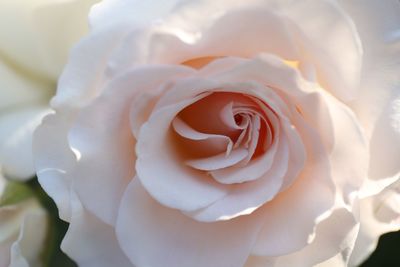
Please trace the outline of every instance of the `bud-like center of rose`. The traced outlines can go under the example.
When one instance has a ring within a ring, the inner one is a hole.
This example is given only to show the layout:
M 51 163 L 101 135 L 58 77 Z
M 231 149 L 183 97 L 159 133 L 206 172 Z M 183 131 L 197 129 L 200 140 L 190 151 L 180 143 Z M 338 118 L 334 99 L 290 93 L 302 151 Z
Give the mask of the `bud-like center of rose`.
M 176 134 L 175 139 L 175 144 L 183 159 L 186 164 L 194 169 L 201 171 L 207 171 L 213 178 L 222 183 L 236 183 L 248 181 L 246 179 L 236 180 L 224 174 L 227 169 L 238 168 L 245 166 L 252 160 L 267 152 L 274 142 L 275 130 L 276 116 L 269 106 L 254 97 L 243 94 L 223 92 L 215 92 L 205 97 L 182 110 L 171 123 Z

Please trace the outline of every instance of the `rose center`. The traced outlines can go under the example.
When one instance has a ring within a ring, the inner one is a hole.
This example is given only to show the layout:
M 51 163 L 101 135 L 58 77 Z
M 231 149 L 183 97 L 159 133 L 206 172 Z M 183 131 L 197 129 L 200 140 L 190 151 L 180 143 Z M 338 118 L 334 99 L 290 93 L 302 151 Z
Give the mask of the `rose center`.
M 239 168 L 245 166 L 250 162 L 266 152 L 274 141 L 274 124 L 269 117 L 273 113 L 268 106 L 259 100 L 251 96 L 243 94 L 226 92 L 214 92 L 183 109 L 174 119 L 172 125 L 174 132 L 174 143 L 182 158 L 186 165 L 194 169 L 201 171 L 208 171 L 212 175 L 214 171 L 230 168 Z

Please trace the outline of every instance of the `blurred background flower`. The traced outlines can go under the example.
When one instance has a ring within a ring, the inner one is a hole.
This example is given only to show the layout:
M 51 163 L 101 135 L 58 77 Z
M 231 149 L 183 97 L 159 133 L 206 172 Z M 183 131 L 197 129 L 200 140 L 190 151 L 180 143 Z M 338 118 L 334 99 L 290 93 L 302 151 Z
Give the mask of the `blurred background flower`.
M 28 183 L 20 183 L 35 176 L 31 149 L 32 143 L 32 134 L 44 115 L 49 112 L 48 105 L 50 99 L 55 94 L 58 78 L 68 58 L 69 49 L 88 31 L 87 15 L 90 8 L 98 0 L 1 0 L 0 5 L 0 267 L 75 266 L 59 249 L 61 239 L 65 232 L 67 224 L 58 219 L 58 212 L 53 202 L 42 190 L 35 178 Z
M 33 191 L 26 185 L 13 182 L 9 182 L 0 176 L 0 266 L 5 267 L 35 267 L 43 266 L 46 245 L 48 220 L 46 212 L 41 206 L 38 201 L 34 196 Z
M 0 131 L 0 164 L 6 177 L 21 180 L 25 180 L 34 175 L 31 150 L 32 142 L 32 133 L 45 114 L 49 112 L 48 105 L 49 100 L 55 93 L 57 80 L 68 57 L 68 52 L 74 43 L 88 31 L 87 15 L 91 6 L 97 0 L 1 0 L 0 5 Z

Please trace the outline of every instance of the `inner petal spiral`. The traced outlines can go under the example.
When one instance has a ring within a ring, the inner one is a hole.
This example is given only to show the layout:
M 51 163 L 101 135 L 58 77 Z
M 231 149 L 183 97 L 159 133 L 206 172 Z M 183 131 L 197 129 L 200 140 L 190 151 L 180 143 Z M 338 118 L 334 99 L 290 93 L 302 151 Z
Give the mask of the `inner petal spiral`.
M 249 164 L 250 161 L 259 157 L 267 152 L 274 142 L 274 137 L 276 124 L 275 115 L 271 109 L 267 105 L 253 97 L 244 94 L 224 92 L 214 92 L 182 110 L 175 118 L 172 123 L 172 126 L 177 135 L 176 144 L 184 159 L 186 165 L 200 171 L 207 171 L 215 179 L 223 183 L 235 183 L 248 181 L 243 179 L 237 180 L 231 180 L 221 179 L 221 175 L 231 168 L 242 168 Z

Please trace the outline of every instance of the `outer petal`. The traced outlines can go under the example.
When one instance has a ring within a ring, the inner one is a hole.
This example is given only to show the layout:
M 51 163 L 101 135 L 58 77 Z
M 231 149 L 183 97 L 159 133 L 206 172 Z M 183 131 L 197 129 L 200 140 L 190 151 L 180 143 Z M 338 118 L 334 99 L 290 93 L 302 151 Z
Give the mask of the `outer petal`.
M 376 247 L 380 235 L 381 235 L 387 232 L 400 230 L 400 181 L 399 179 L 383 191 L 377 195 L 365 198 L 360 201 L 360 222 L 361 224 L 360 229 L 353 253 L 350 260 L 351 266 L 355 266 L 359 264 L 368 257 L 368 256 Z
M 104 85 L 108 80 L 108 76 L 106 72 L 107 62 L 107 58 L 109 57 L 116 45 L 125 33 L 124 29 L 116 28 L 106 28 L 92 33 L 81 40 L 71 51 L 69 62 L 60 77 L 58 84 L 58 88 L 56 96 L 51 100 L 52 107 L 56 109 L 63 107 L 69 109 L 81 106 L 89 101 L 99 94 L 104 89 Z
M 70 118 L 67 116 L 59 114 L 50 114 L 44 118 L 42 123 L 35 132 L 34 135 L 33 149 L 35 156 L 35 165 L 39 182 L 44 189 L 53 199 L 56 203 L 59 211 L 59 216 L 64 220 L 69 221 L 71 216 L 70 195 L 71 180 L 67 174 L 73 167 L 76 160 L 76 156 L 71 150 L 67 141 L 67 132 L 70 126 Z
M 27 213 L 21 223 L 21 227 L 18 239 L 11 248 L 11 262 L 9 267 L 24 267 L 22 266 L 31 267 L 40 266 L 43 264 L 40 256 L 41 256 L 45 247 L 45 243 L 47 235 L 47 229 L 48 225 L 47 216 L 44 210 L 38 209 Z
M 135 141 L 129 123 L 129 113 L 134 97 L 143 92 L 151 92 L 157 88 L 161 82 L 193 72 L 188 67 L 153 66 L 153 68 L 141 68 L 130 71 L 113 80 L 100 96 L 91 103 L 81 110 L 69 134 L 69 141 L 71 148 L 79 154 L 76 166 L 69 174 L 74 182 L 74 189 L 78 194 L 84 207 L 110 225 L 115 222 L 118 208 L 124 189 L 135 174 Z M 98 194 L 90 194 L 94 189 Z
M 197 58 L 225 56 L 231 56 L 250 57 L 260 53 L 267 53 L 276 54 L 286 59 L 302 61 L 305 65 L 316 66 L 318 80 L 327 88 L 342 99 L 348 100 L 354 98 L 357 93 L 361 63 L 362 51 L 356 30 L 351 20 L 336 3 L 328 0 L 318 1 L 311 0 L 299 2 L 287 1 L 260 1 L 228 1 L 192 1 L 184 2 L 180 7 L 174 10 L 173 15 L 166 17 L 162 25 L 149 30 L 143 30 L 142 35 L 138 41 L 137 37 L 138 33 L 134 32 L 116 52 L 113 62 L 117 68 L 123 69 L 134 63 L 179 63 Z M 128 56 L 124 51 L 129 47 L 137 47 L 137 42 L 146 44 Z M 320 42 L 320 36 L 334 27 L 327 42 Z M 228 39 L 234 39 L 238 36 L 242 37 L 234 43 L 220 41 Z M 310 6 L 315 10 L 314 16 L 309 16 Z M 346 53 L 342 58 L 336 55 Z M 338 75 L 343 79 L 335 79 Z
M 283 12 L 288 15 L 301 30 L 301 32 L 293 31 L 296 38 L 295 42 L 300 46 L 301 53 L 305 60 L 316 66 L 317 74 L 319 82 L 326 88 L 332 91 L 333 94 L 340 99 L 347 101 L 357 98 L 359 85 L 362 60 L 362 47 L 354 24 L 351 19 L 335 1 L 325 0 L 308 0 L 302 1 L 290 2 L 290 6 L 283 9 Z M 329 30 L 330 35 L 326 35 Z M 310 16 L 311 11 L 314 15 Z
M 87 31 L 87 25 L 86 18 L 89 8 L 97 0 L 59 0 L 55 1 L 51 0 L 32 1 L 16 0 L 5 0 L 1 2 L 0 19 L 0 38 L 2 41 L 0 45 L 0 53 L 7 57 L 30 72 L 45 76 L 51 79 L 56 79 L 61 71 L 64 64 L 66 62 L 69 48 Z M 9 31 L 9 25 L 13 25 L 13 30 Z M 60 27 L 63 33 L 62 38 L 60 38 Z
M 344 209 L 337 209 L 327 218 L 316 227 L 315 238 L 312 243 L 301 250 L 291 254 L 275 258 L 266 258 L 263 260 L 275 261 L 274 267 L 285 267 L 289 266 L 304 267 L 313 266 L 328 259 L 340 254 L 340 261 L 343 266 L 345 266 L 349 259 L 358 231 L 358 225 L 352 213 Z M 339 223 L 341 227 L 336 227 Z
M 296 180 L 286 191 L 282 192 L 272 201 L 264 205 L 261 210 L 264 214 L 264 224 L 252 253 L 261 256 L 278 256 L 299 250 L 309 244 L 313 238 L 316 225 L 328 216 L 333 205 L 335 194 L 330 171 L 330 167 L 327 154 L 323 147 L 322 142 L 315 131 L 299 119 L 295 124 L 307 149 L 307 161 L 305 167 Z
M 199 172 L 181 163 L 176 149 L 170 145 L 172 143 L 172 131 L 170 125 L 175 117 L 182 109 L 205 96 L 201 95 L 197 97 L 155 110 L 152 114 L 149 119 L 142 127 L 139 136 L 136 151 L 137 156 L 136 167 L 137 174 L 147 191 L 162 204 L 172 208 L 180 209 L 186 211 L 190 211 L 202 208 L 223 197 L 228 192 L 228 186 L 220 184 L 215 181 L 202 172 Z M 167 97 L 161 99 L 167 102 Z M 170 98 L 172 93 L 167 94 Z
M 69 228 L 61 246 L 62 250 L 78 263 L 79 266 L 84 267 L 108 267 L 112 266 L 125 267 L 134 267 L 125 256 L 118 245 L 113 228 L 101 221 L 83 208 L 78 200 L 76 195 L 72 194 L 72 214 Z
M 6 114 L 0 117 L 0 162 L 3 167 L 4 174 L 15 179 L 26 179 L 34 175 L 35 171 L 34 170 L 32 154 L 32 136 L 35 129 L 39 124 L 41 120 L 49 111 L 47 107 L 43 106 L 30 106 L 12 113 Z M 20 152 L 24 150 L 24 154 Z
M 166 16 L 180 0 L 165 0 L 161 2 L 156 0 L 149 0 L 145 1 L 135 0 L 124 0 L 120 1 L 112 0 L 105 0 L 98 4 L 91 10 L 90 17 L 91 26 L 95 28 L 102 27 L 105 25 L 119 21 L 128 21 L 134 25 L 139 26 L 146 25 L 153 21 L 158 20 Z M 113 17 L 112 21 L 108 18 Z
M 4 206 L 0 208 L 0 218 L 1 222 L 0 233 L 0 262 L 1 266 L 19 267 L 32 266 L 36 267 L 41 265 L 41 253 L 43 252 L 44 244 L 47 235 L 47 217 L 45 211 L 41 209 L 36 200 L 31 199 L 14 205 L 8 206 Z
M 131 261 L 138 266 L 144 266 L 161 267 L 165 266 L 184 267 L 202 267 L 206 266 L 221 267 L 241 267 L 245 262 L 257 234 L 259 218 L 246 216 L 225 222 L 209 223 L 197 222 L 175 210 L 162 206 L 148 195 L 138 179 L 134 179 L 128 187 L 122 201 L 117 224 L 117 236 L 122 248 Z
M 396 159 L 400 158 L 400 113 L 399 109 L 400 87 L 400 4 L 397 0 L 388 0 L 383 4 L 373 0 L 359 1 L 343 1 L 339 3 L 347 10 L 353 19 L 364 45 L 364 57 L 361 88 L 363 90 L 352 106 L 366 130 L 368 138 L 370 138 L 371 154 L 369 175 L 372 181 L 378 181 L 385 178 L 398 177 L 400 171 L 400 167 Z M 372 188 L 379 186 L 381 191 L 381 184 L 377 183 L 370 186 Z M 389 183 L 381 183 L 385 186 Z

